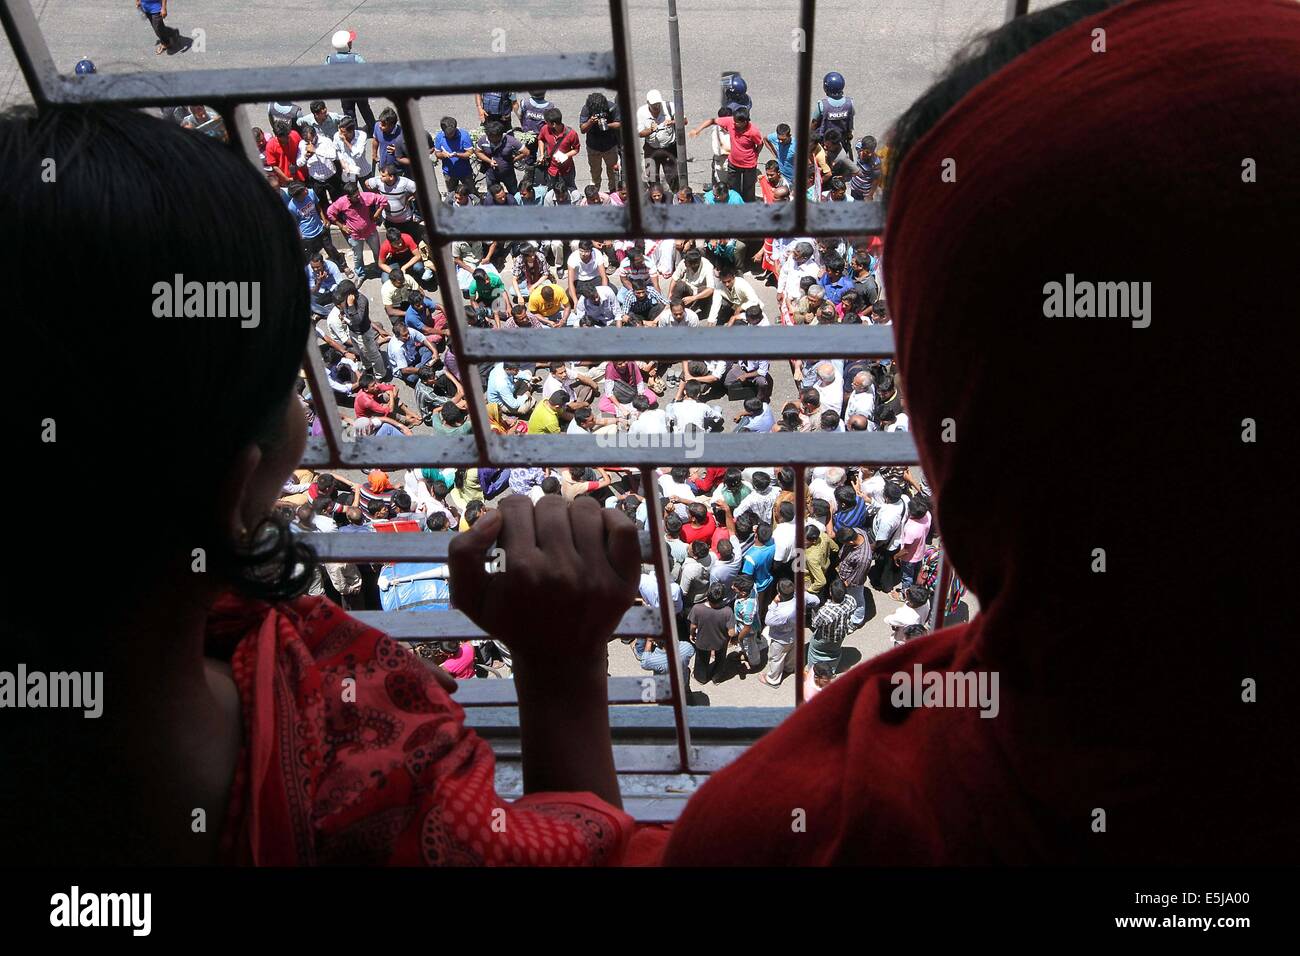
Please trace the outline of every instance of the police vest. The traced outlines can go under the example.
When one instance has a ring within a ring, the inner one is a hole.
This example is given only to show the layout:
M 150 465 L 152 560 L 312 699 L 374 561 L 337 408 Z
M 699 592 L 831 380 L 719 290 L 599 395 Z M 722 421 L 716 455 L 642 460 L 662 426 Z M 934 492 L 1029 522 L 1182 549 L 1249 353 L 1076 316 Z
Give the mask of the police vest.
M 853 113 L 853 105 L 850 97 L 845 97 L 842 105 L 831 105 L 829 98 L 823 98 L 820 102 L 821 115 L 818 131 L 823 137 L 829 129 L 838 129 L 846 139 L 851 130 Z

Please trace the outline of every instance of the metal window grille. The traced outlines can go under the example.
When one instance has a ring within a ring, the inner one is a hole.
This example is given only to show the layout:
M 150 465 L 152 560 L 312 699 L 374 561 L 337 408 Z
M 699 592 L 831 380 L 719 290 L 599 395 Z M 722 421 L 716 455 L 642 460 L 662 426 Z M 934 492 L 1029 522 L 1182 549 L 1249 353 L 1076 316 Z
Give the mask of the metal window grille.
M 917 461 L 912 437 L 904 433 L 712 433 L 690 459 L 683 447 L 606 448 L 593 436 L 496 436 L 489 429 L 479 366 L 507 359 L 564 360 L 578 354 L 601 360 L 651 356 L 664 359 L 892 357 L 892 332 L 873 326 L 754 327 L 741 338 L 722 328 L 698 328 L 683 336 L 652 329 L 608 329 L 595 338 L 578 329 L 555 329 L 538 338 L 522 330 L 470 329 L 461 297 L 451 294 L 442 302 L 453 347 L 463 365 L 473 436 L 346 439 L 331 394 L 319 350 L 311 343 L 304 364 L 325 435 L 309 440 L 302 464 L 313 469 L 475 466 L 599 466 L 617 457 L 619 465 L 639 468 L 644 490 L 655 488 L 655 467 L 757 463 L 793 467 L 796 478 L 796 541 L 804 541 L 807 468 L 815 464 L 910 464 Z M 424 131 L 418 97 L 472 92 L 491 88 L 614 89 L 625 110 L 636 104 L 627 0 L 609 0 L 613 48 L 602 52 L 425 60 L 307 67 L 301 66 L 67 77 L 58 73 L 28 0 L 0 0 L 0 16 L 37 108 L 72 103 L 148 107 L 200 102 L 212 105 L 225 119 L 231 143 L 260 168 L 246 105 L 306 97 L 381 96 L 393 101 L 404 129 Z M 456 207 L 442 202 L 427 149 L 415 150 L 411 170 L 426 217 L 424 228 L 442 290 L 458 289 L 450 244 L 459 239 L 527 239 L 544 230 L 567 238 L 736 236 L 740 237 L 877 235 L 884 228 L 880 203 L 810 204 L 806 196 L 809 136 L 799 135 L 793 202 L 780 205 L 646 205 L 633 123 L 622 124 L 622 145 L 628 201 L 625 207 L 508 208 Z M 642 552 L 657 568 L 660 610 L 632 607 L 620 622 L 616 637 L 651 636 L 666 642 L 671 673 L 655 680 L 655 699 L 672 703 L 676 752 L 617 758 L 620 772 L 705 773 L 718 769 L 743 747 L 692 748 L 670 595 L 662 514 L 652 506 Z M 331 561 L 446 561 L 450 532 L 414 535 L 328 535 L 312 540 L 321 559 Z M 486 637 L 458 611 L 439 612 L 367 612 L 356 615 L 402 641 Z M 798 54 L 797 130 L 810 127 L 815 26 L 815 0 L 801 0 L 799 23 L 805 42 Z M 641 702 L 646 686 L 641 678 L 612 678 L 609 703 Z M 803 572 L 796 571 L 796 661 L 805 660 Z M 488 682 L 474 704 L 512 703 L 513 682 Z M 942 570 L 933 620 L 940 627 L 951 570 Z M 1029 0 L 1006 0 L 1006 20 L 1026 14 Z M 803 703 L 803 682 L 796 670 L 796 705 Z

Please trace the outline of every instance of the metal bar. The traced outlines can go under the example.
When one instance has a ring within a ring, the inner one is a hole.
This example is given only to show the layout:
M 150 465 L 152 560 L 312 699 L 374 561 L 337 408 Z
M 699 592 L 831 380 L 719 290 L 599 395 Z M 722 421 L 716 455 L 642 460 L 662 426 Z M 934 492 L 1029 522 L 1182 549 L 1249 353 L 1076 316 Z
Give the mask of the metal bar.
M 452 531 L 390 534 L 355 533 L 314 535 L 309 540 L 313 550 L 321 561 L 328 562 L 384 563 L 389 562 L 420 562 L 445 563 L 448 559 L 449 545 L 458 535 Z M 653 561 L 648 531 L 639 534 L 642 561 Z
M 1005 20 L 1008 21 L 1027 14 L 1029 5 L 1029 0 L 1007 0 L 1006 5 L 1006 9 Z
M 252 135 L 253 123 L 247 107 L 230 100 L 218 100 L 212 102 L 211 107 L 221 116 L 227 131 L 230 146 L 240 152 L 251 165 L 260 172 L 265 168 Z
M 686 712 L 685 685 L 690 676 L 683 674 L 677 641 L 676 615 L 672 604 L 669 577 L 668 553 L 658 486 L 653 467 L 643 467 L 641 471 L 641 490 L 645 501 L 659 595 L 659 608 L 662 625 L 660 638 L 668 641 L 667 649 L 678 753 L 681 772 L 691 773 L 689 725 Z
M 676 128 L 675 148 L 678 171 L 678 187 L 689 187 L 689 179 L 685 141 L 685 112 L 682 88 L 682 67 L 681 63 L 679 19 L 677 13 L 676 0 L 668 0 L 668 16 L 670 51 L 670 62 L 672 77 L 673 108 L 676 116 Z M 637 160 L 639 165 L 640 159 L 638 155 Z
M 931 599 L 935 602 L 931 616 L 931 630 L 940 630 L 944 625 L 944 619 L 946 615 L 946 605 L 948 601 L 948 592 L 951 586 L 953 570 L 946 557 L 946 553 L 941 552 L 938 577 L 938 587 Z
M 793 231 L 798 235 L 808 235 L 808 165 L 811 152 L 811 111 L 813 56 L 815 28 L 815 0 L 801 0 L 800 23 L 802 46 L 798 60 L 797 119 L 795 130 L 796 156 L 794 207 L 795 224 Z
M 616 773 L 621 774 L 680 774 L 676 747 L 651 744 L 615 744 L 613 748 Z M 692 746 L 691 761 L 694 774 L 709 774 L 719 771 L 743 755 L 749 747 L 733 745 Z M 502 739 L 493 743 L 493 751 L 498 763 L 505 761 L 519 761 L 523 754 L 516 740 Z M 453 698 L 459 701 L 459 696 L 470 684 L 462 683 Z M 472 684 L 482 684 L 490 681 L 474 680 Z M 508 683 L 503 681 L 491 681 L 491 683 Z
M 413 99 L 402 99 L 396 103 L 399 119 L 412 161 L 410 171 L 417 188 L 420 208 L 424 216 L 423 230 L 430 250 L 435 250 L 440 234 L 439 226 L 447 208 L 443 202 L 434 171 L 433 161 L 428 149 L 419 103 Z M 413 141 L 419 144 L 417 148 L 410 145 Z M 453 288 L 459 287 L 453 282 Z
M 627 0 L 610 0 L 609 4 L 617 84 L 617 96 L 620 101 L 622 143 L 624 156 L 622 164 L 623 178 L 627 188 L 626 208 L 630 221 L 630 226 L 624 234 L 642 236 L 643 171 L 637 149 L 639 138 L 636 133 L 636 101 Z
M 243 102 L 285 101 L 297 98 L 330 99 L 363 92 L 393 99 L 476 92 L 487 88 L 524 89 L 540 85 L 551 90 L 611 86 L 617 81 L 614 55 L 609 51 L 576 53 L 414 60 L 370 63 L 192 70 L 163 73 L 96 74 L 75 79 L 61 78 L 47 86 L 50 102 L 154 106 L 201 102 L 218 92 L 222 97 Z M 8 0 L 4 8 L 17 7 L 31 8 L 20 0 Z M 14 49 L 30 47 L 26 34 Z M 36 49 L 44 50 L 43 39 Z
M 764 462 L 776 467 L 814 462 L 823 465 L 900 465 L 917 463 L 916 449 L 910 434 L 877 432 L 777 433 L 702 433 L 690 440 L 681 433 L 648 436 L 610 435 L 489 436 L 487 457 L 481 457 L 469 436 L 438 437 L 422 435 L 382 438 L 366 437 L 349 444 L 345 461 L 331 457 L 323 440 L 309 439 L 301 466 L 313 469 L 366 466 L 387 469 L 419 467 L 472 467 L 486 463 L 494 467 L 574 467 L 729 466 L 739 462 Z
M 487 363 L 506 359 L 533 360 L 571 360 L 577 357 L 594 360 L 620 360 L 643 358 L 706 360 L 748 358 L 783 359 L 795 354 L 803 358 L 890 358 L 895 353 L 892 327 L 872 325 L 831 325 L 793 326 L 775 325 L 768 327 L 698 327 L 682 331 L 654 327 L 606 329 L 594 332 L 586 328 L 532 329 L 469 329 L 465 335 L 465 354 L 457 353 L 457 359 Z
M 804 704 L 805 611 L 806 607 L 805 585 L 806 573 L 806 543 L 805 538 L 807 501 L 806 496 L 806 467 L 795 466 L 795 491 L 796 553 L 803 559 L 795 562 L 795 597 L 796 603 L 795 656 L 795 702 L 797 706 Z
M 19 68 L 35 103 L 41 108 L 57 100 L 60 82 L 80 88 L 84 80 L 96 79 L 94 76 L 79 77 L 62 81 L 29 0 L 3 0 L 0 4 L 0 17 Z
M 313 328 L 305 354 L 304 367 L 312 394 L 312 400 L 317 419 L 322 425 L 323 437 L 331 459 L 342 464 L 350 460 L 351 446 L 343 440 L 343 425 L 333 390 L 330 386 Z
M 476 626 L 462 612 L 454 610 L 432 610 L 426 611 L 404 610 L 391 612 L 375 611 L 352 611 L 350 615 L 368 626 L 379 629 L 395 640 L 403 642 L 437 640 L 485 640 L 490 636 Z M 643 607 L 632 607 L 623 615 L 612 636 L 616 638 L 654 636 L 658 634 L 661 624 L 659 617 L 653 610 Z
M 460 683 L 454 697 L 455 701 L 463 707 L 498 706 L 516 705 L 518 701 L 516 682 L 512 679 L 475 679 Z M 643 677 L 610 677 L 607 682 L 607 704 L 632 704 L 651 703 L 645 700 Z M 654 702 L 669 700 L 671 689 L 667 677 L 654 676 Z

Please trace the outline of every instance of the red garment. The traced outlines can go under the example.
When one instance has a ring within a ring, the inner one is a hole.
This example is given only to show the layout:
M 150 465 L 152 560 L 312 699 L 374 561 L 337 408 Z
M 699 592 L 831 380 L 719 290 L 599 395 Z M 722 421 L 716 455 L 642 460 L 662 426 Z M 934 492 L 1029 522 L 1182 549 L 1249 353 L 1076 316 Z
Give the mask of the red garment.
M 885 234 L 889 299 L 914 435 L 934 496 L 947 555 L 981 605 L 974 621 L 917 639 L 849 670 L 697 792 L 675 826 L 664 860 L 668 864 L 1288 863 L 1299 845 L 1295 628 L 1285 577 L 1256 557 L 1278 555 L 1274 496 L 1230 481 L 1217 505 L 1206 502 L 1205 474 L 1282 475 L 1288 439 L 1243 443 L 1243 418 L 1265 415 L 1284 433 L 1297 420 L 1293 349 L 1286 348 L 1295 309 L 1289 282 L 1300 225 L 1300 167 L 1294 156 L 1294 118 L 1300 115 L 1300 5 L 1284 0 L 1132 0 L 1061 30 L 973 87 L 903 158 L 894 175 Z M 1134 328 L 1135 318 L 1050 318 L 1046 283 L 1079 280 L 1151 282 L 1150 327 Z M 896 707 L 890 698 L 918 662 L 926 671 L 998 674 L 1000 710 L 987 719 L 974 707 Z M 1218 236 L 1211 287 L 1192 265 L 1206 260 L 1205 236 Z M 1210 289 L 1231 290 L 1229 315 L 1204 307 Z M 1224 389 L 1206 396 L 1196 384 L 1210 371 Z M 955 163 L 957 179 L 941 188 L 937 172 Z M 1105 30 L 1107 53 L 1092 52 L 1097 28 Z M 1257 701 L 1243 701 L 1247 680 L 1259 681 Z M 978 254 L 989 236 L 999 237 L 994 255 Z M 1258 181 L 1242 179 L 1248 157 Z
M 546 146 L 546 155 L 549 161 L 547 171 L 551 176 L 567 173 L 574 170 L 574 157 L 580 150 L 580 143 L 578 134 L 573 128 L 565 127 L 558 136 L 552 134 L 548 126 L 543 126 L 537 138 Z M 569 157 L 564 163 L 557 165 L 551 158 L 556 151 L 570 153 Z
M 710 512 L 704 523 L 699 525 L 689 521 L 681 525 L 680 538 L 688 547 L 696 541 L 702 540 L 710 543 L 717 528 L 716 520 Z
M 273 136 L 267 140 L 264 160 L 268 166 L 276 169 L 287 178 L 300 181 L 305 181 L 305 170 L 296 165 L 297 157 L 302 137 L 295 131 L 288 133 L 289 146 L 287 150 L 282 146 L 279 138 Z
M 709 494 L 725 476 L 727 468 L 723 467 L 705 468 L 705 474 L 703 478 L 694 480 L 694 484 L 700 494 Z
M 222 837 L 223 864 L 289 865 L 340 864 L 381 865 L 604 864 L 618 862 L 634 828 L 630 817 L 588 793 L 533 793 L 509 804 L 494 793 L 494 756 L 488 744 L 463 727 L 463 711 L 436 682 L 428 664 L 375 629 L 363 625 L 323 597 L 306 597 L 274 606 L 230 596 L 219 601 L 209 621 L 209 653 L 230 660 L 242 703 L 245 736 Z M 354 695 L 343 680 L 355 680 Z
M 415 242 L 406 234 L 402 234 L 401 246 L 395 248 L 386 238 L 381 242 L 379 260 L 386 263 L 391 255 L 400 261 L 409 261 L 410 257 L 418 254 L 418 248 Z
M 752 120 L 743 133 L 737 133 L 734 117 L 719 117 L 715 119 L 716 125 L 728 133 L 730 145 L 729 161 L 736 169 L 752 169 L 756 167 L 759 154 L 765 139 Z

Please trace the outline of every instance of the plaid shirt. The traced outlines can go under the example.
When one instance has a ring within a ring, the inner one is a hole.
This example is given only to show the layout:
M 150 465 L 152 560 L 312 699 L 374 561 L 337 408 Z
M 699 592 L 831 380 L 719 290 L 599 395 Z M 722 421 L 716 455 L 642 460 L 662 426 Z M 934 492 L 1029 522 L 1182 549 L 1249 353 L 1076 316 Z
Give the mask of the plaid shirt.
M 808 647 L 808 660 L 809 664 L 838 662 L 843 642 L 850 630 L 852 616 L 857 607 L 855 599 L 847 594 L 842 602 L 836 603 L 828 601 L 819 608 L 813 620 L 813 635 Z

